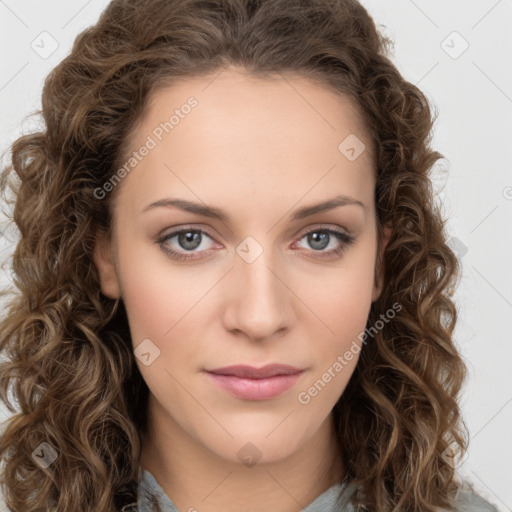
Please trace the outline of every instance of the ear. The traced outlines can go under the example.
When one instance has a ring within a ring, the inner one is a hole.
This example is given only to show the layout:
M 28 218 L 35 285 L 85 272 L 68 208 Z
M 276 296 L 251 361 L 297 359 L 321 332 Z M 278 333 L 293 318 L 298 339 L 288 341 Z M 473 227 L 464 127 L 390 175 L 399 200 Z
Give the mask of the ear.
M 391 225 L 387 224 L 384 228 L 384 237 L 381 248 L 380 253 L 380 267 L 378 264 L 379 260 L 376 261 L 375 273 L 374 284 L 372 292 L 372 302 L 375 302 L 379 297 L 382 291 L 383 283 L 384 267 L 384 263 L 383 259 L 384 251 L 388 243 L 392 233 Z
M 109 298 L 116 299 L 120 297 L 120 289 L 119 282 L 116 270 L 114 255 L 114 249 L 112 240 L 104 232 L 98 232 L 95 242 L 93 254 L 93 259 L 99 274 L 102 293 Z

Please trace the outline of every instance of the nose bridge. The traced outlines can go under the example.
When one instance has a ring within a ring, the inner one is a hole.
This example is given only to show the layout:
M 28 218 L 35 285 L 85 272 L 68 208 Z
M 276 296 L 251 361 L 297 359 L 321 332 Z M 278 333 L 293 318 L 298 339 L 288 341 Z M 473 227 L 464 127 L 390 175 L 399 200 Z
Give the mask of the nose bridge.
M 278 277 L 279 271 L 276 267 L 277 259 L 271 248 L 265 248 L 249 236 L 236 248 L 235 268 L 232 277 L 234 284 L 234 292 L 231 296 L 231 327 L 244 332 L 248 336 L 253 339 L 262 339 L 270 336 L 287 325 L 286 312 L 288 308 L 289 292 L 286 287 Z

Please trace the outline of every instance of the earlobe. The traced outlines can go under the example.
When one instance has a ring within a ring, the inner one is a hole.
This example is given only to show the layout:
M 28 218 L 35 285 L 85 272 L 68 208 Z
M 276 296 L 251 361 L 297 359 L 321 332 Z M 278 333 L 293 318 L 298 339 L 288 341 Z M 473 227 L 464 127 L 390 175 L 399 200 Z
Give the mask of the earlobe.
M 382 291 L 383 286 L 384 272 L 384 252 L 387 245 L 391 236 L 392 231 L 391 227 L 388 223 L 384 228 L 384 233 L 385 233 L 380 253 L 380 259 L 381 263 L 379 268 L 378 261 L 376 262 L 374 284 L 372 292 L 372 296 L 371 301 L 374 302 L 378 299 Z
M 120 288 L 113 255 L 113 244 L 110 238 L 103 233 L 98 233 L 96 237 L 93 254 L 93 259 L 99 274 L 100 280 L 101 290 L 104 295 L 112 299 L 116 299 L 120 297 Z

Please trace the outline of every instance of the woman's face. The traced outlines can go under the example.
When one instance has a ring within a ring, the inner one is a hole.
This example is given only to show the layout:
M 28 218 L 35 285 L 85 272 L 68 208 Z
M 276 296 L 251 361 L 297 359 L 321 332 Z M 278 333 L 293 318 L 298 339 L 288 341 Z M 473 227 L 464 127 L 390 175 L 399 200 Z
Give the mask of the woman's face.
M 114 243 L 98 242 L 95 253 L 103 293 L 112 298 L 121 296 L 125 305 L 138 366 L 149 388 L 152 419 L 173 433 L 181 432 L 216 455 L 235 462 L 247 453 L 263 462 L 283 459 L 308 443 L 325 423 L 355 368 L 371 304 L 381 291 L 373 285 L 377 248 L 371 144 L 351 101 L 303 79 L 257 80 L 229 68 L 217 76 L 182 81 L 157 92 L 132 138 L 132 161 L 116 192 Z M 213 376 L 209 371 L 240 364 L 259 368 L 272 364 L 290 365 L 301 372 L 259 379 L 237 376 Z

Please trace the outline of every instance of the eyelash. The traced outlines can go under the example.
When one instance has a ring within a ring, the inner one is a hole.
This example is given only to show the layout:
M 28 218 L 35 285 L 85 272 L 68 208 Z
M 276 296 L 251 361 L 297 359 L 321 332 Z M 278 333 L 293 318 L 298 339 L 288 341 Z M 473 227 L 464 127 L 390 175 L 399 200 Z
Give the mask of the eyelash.
M 341 244 L 338 248 L 327 251 L 311 251 L 324 255 L 319 257 L 321 258 L 340 255 L 350 246 L 355 242 L 355 237 L 347 234 L 341 231 L 335 230 L 331 228 L 319 228 L 317 227 L 301 235 L 300 240 L 312 233 L 328 233 L 335 236 L 341 243 Z M 171 256 L 173 259 L 180 260 L 199 259 L 194 256 L 179 252 L 169 248 L 169 247 L 164 244 L 169 240 L 182 233 L 193 232 L 204 234 L 213 239 L 207 232 L 201 229 L 191 228 L 182 228 L 159 238 L 157 242 L 164 252 Z

